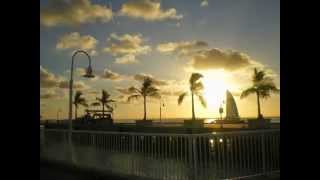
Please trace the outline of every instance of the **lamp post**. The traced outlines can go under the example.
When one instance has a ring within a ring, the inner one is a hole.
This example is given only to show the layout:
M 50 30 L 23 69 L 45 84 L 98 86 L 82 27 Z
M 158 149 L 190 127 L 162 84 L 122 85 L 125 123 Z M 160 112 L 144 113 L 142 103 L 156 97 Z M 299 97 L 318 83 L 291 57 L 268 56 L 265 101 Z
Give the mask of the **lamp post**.
M 85 54 L 88 58 L 89 62 L 89 65 L 86 70 L 86 74 L 82 76 L 88 78 L 94 78 L 94 75 L 92 74 L 91 59 L 91 58 L 88 53 L 82 50 L 79 50 L 75 51 L 72 57 L 71 68 L 70 73 L 71 73 L 69 85 L 69 140 L 71 144 L 71 136 L 73 127 L 72 120 L 72 107 L 73 89 L 73 75 L 74 63 L 74 59 L 77 54 L 81 53 Z

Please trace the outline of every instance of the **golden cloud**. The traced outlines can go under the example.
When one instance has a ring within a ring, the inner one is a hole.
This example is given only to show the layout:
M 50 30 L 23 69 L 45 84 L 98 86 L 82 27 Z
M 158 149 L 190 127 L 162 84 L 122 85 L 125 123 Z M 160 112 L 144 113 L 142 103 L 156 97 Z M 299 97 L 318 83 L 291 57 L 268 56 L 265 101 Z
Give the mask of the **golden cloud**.
M 123 80 L 124 78 L 124 76 L 112 71 L 108 69 L 104 69 L 103 76 L 102 74 L 101 78 L 115 81 Z
M 92 4 L 90 0 L 49 0 L 48 6 L 40 10 L 40 20 L 41 24 L 45 26 L 50 27 L 61 25 L 77 25 L 86 23 L 99 22 L 107 22 L 111 20 L 113 15 L 112 10 L 106 6 L 96 4 Z
M 53 88 L 49 89 L 44 89 L 43 91 L 43 88 L 40 92 L 40 99 L 55 99 L 62 98 L 66 95 L 65 92 L 56 88 L 52 89 Z
M 62 77 L 58 77 L 54 74 L 50 72 L 46 69 L 41 66 L 40 67 L 40 88 L 57 88 L 68 89 L 69 87 L 69 81 L 66 80 Z M 90 89 L 90 87 L 83 82 L 81 81 L 77 81 L 73 83 L 73 87 L 76 89 Z
M 40 87 L 43 88 L 49 88 L 56 87 L 58 85 L 60 80 L 52 73 L 50 72 L 46 69 L 41 66 L 40 67 Z
M 81 36 L 80 33 L 76 32 L 71 32 L 73 33 L 66 34 L 61 37 L 60 38 L 57 43 L 56 46 L 56 48 L 61 50 L 70 49 L 78 49 L 87 50 L 91 50 L 95 49 L 97 44 L 98 44 L 98 40 L 96 40 L 93 36 L 87 35 Z
M 146 54 L 151 51 L 151 47 L 147 45 L 143 45 L 144 40 L 143 39 L 141 34 L 137 34 L 129 35 L 131 34 L 126 34 L 119 36 L 115 33 L 112 33 L 110 36 L 109 41 L 111 41 L 111 46 L 109 47 L 104 48 L 103 51 L 106 52 L 110 53 L 114 56 L 118 58 L 116 58 L 116 63 L 122 64 L 137 63 L 136 56 Z
M 179 20 L 183 18 L 183 15 L 177 15 L 176 9 L 175 8 L 171 8 L 166 10 L 161 9 L 160 1 L 152 0 L 132 0 L 122 4 L 119 14 L 123 16 L 126 16 L 134 18 L 140 18 L 146 21 L 160 21 L 168 19 L 175 20 Z
M 199 50 L 208 48 L 208 43 L 207 43 L 203 41 L 181 41 L 179 42 L 171 42 L 159 44 L 157 47 L 157 50 L 162 53 L 170 54 L 174 53 L 180 55 L 189 55 Z

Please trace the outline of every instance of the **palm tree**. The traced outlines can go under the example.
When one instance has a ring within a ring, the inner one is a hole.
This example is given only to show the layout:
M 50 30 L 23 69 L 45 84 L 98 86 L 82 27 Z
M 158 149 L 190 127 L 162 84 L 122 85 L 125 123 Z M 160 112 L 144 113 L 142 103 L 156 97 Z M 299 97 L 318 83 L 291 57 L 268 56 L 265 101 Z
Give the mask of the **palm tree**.
M 109 110 L 113 111 L 113 109 L 109 104 L 116 101 L 112 100 L 114 99 L 110 99 L 110 95 L 107 91 L 103 90 L 102 89 L 102 94 L 101 98 L 95 98 L 101 103 L 102 107 L 102 111 L 103 115 L 104 118 L 104 110 L 105 112 L 104 107 L 106 106 Z
M 75 119 L 77 119 L 77 110 L 79 105 L 81 105 L 87 107 L 88 107 L 87 102 L 86 104 L 86 99 L 82 97 L 83 93 L 81 91 L 77 91 L 74 97 L 74 102 L 73 102 L 75 106 Z
M 143 97 L 144 103 L 144 116 L 143 120 L 146 120 L 146 100 L 147 96 L 152 97 L 160 98 L 159 89 L 158 90 L 155 86 L 154 88 L 153 81 L 149 78 L 145 78 L 140 89 L 139 89 L 135 87 L 130 87 L 128 91 L 133 93 L 128 97 L 128 102 L 129 102 L 134 99 L 138 99 L 142 97 Z
M 100 102 L 95 102 L 91 103 L 91 106 L 96 107 L 101 105 Z
M 203 77 L 203 75 L 199 73 L 192 73 L 192 74 L 189 80 L 190 89 L 192 101 L 192 120 L 195 120 L 194 100 L 194 95 L 198 96 L 199 99 L 201 103 L 205 108 L 206 106 L 206 102 L 202 94 L 202 89 L 203 91 L 204 87 L 202 83 L 199 79 Z M 179 105 L 183 102 L 184 98 L 184 97 L 188 95 L 188 92 L 185 92 L 181 94 L 178 99 L 178 105 Z
M 251 94 L 255 94 L 257 95 L 258 113 L 258 117 L 259 119 L 263 118 L 260 108 L 260 98 L 265 98 L 265 99 L 270 97 L 271 93 L 279 93 L 280 91 L 276 86 L 274 83 L 272 78 L 266 76 L 266 75 L 265 71 L 262 70 L 260 71 L 255 68 L 252 80 L 253 84 L 252 86 L 243 91 L 240 97 L 241 99 L 246 97 L 250 95 Z

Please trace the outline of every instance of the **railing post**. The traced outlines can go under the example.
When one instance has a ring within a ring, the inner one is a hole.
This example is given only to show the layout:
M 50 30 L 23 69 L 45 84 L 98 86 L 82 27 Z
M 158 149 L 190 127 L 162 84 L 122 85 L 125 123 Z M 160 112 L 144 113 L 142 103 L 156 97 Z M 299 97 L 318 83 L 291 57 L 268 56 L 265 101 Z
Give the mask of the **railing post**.
M 260 137 L 262 137 L 261 141 L 262 145 L 262 167 L 263 173 L 266 173 L 266 161 L 265 157 L 266 159 L 265 152 L 265 134 L 266 133 L 262 132 L 262 136 Z
M 189 161 L 191 168 L 192 175 L 191 179 L 194 180 L 198 179 L 197 178 L 197 156 L 196 141 L 196 137 L 195 137 L 191 135 L 188 140 L 189 141 L 188 145 L 189 143 L 188 151 L 189 149 Z
M 135 174 L 134 158 L 132 157 L 134 157 L 135 149 L 135 135 L 131 135 L 132 146 L 131 151 L 131 155 L 132 153 L 131 158 L 131 164 L 130 162 L 131 166 L 131 173 L 134 174 Z

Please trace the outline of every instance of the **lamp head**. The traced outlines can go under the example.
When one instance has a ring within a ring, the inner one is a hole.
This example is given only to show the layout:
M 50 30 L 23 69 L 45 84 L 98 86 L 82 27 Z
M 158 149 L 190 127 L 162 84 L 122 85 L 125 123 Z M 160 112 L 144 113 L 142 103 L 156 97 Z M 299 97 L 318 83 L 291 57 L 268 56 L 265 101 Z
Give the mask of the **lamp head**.
M 86 69 L 86 74 L 82 76 L 84 77 L 89 78 L 94 78 L 95 77 L 92 72 L 92 67 L 90 66 Z

